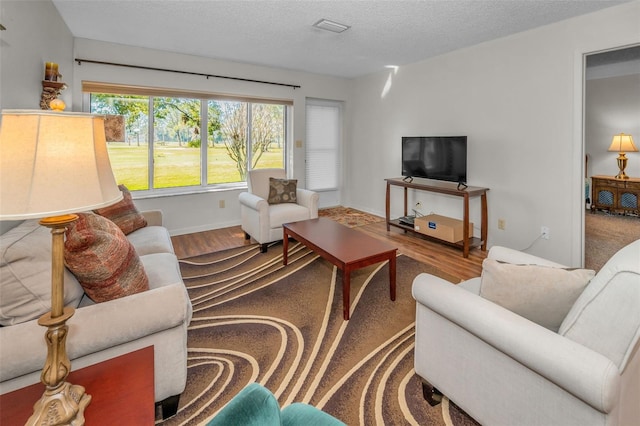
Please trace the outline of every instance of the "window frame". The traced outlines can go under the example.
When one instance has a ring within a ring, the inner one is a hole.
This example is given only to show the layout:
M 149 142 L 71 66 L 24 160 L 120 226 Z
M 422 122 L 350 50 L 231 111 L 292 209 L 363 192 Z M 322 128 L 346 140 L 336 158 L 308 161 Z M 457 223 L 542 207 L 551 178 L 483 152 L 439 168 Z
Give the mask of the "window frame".
M 287 173 L 291 164 L 290 154 L 292 145 L 293 131 L 293 99 L 266 98 L 226 94 L 155 87 L 128 85 L 90 81 L 82 81 L 82 110 L 89 113 L 91 109 L 91 94 L 95 93 L 119 95 L 139 95 L 148 97 L 149 108 L 151 112 L 154 98 L 161 97 L 173 97 L 199 99 L 200 103 L 201 122 L 200 127 L 201 143 L 200 150 L 200 185 L 165 188 L 153 188 L 154 148 L 155 140 L 151 140 L 148 146 L 148 183 L 149 189 L 132 191 L 136 198 L 149 198 L 230 190 L 247 189 L 247 181 L 208 184 L 208 146 L 209 136 L 207 131 L 208 115 L 208 102 L 211 100 L 249 103 L 248 111 L 247 162 L 247 170 L 251 170 L 251 104 L 273 104 L 283 106 L 283 122 L 284 142 L 282 164 Z M 147 131 L 150 136 L 154 134 L 154 114 L 149 114 Z

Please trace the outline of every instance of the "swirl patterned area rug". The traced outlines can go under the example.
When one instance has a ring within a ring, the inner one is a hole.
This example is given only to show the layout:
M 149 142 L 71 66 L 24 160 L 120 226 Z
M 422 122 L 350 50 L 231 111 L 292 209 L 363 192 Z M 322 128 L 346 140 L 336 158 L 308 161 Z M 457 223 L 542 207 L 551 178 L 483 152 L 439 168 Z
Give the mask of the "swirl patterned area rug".
M 272 245 L 266 254 L 260 254 L 257 244 L 182 260 L 181 270 L 193 304 L 194 314 L 188 332 L 188 378 L 177 415 L 160 424 L 167 425 L 193 425 L 205 423 L 248 383 L 260 382 L 275 394 L 282 407 L 296 401 L 310 403 L 350 425 L 415 424 L 423 425 L 472 424 L 472 420 L 445 399 L 445 403 L 431 408 L 423 398 L 420 381 L 413 371 L 415 303 L 411 295 L 411 284 L 417 273 L 428 272 L 452 281 L 456 280 L 431 267 L 404 256 L 397 258 L 397 300 L 390 301 L 387 264 L 378 264 L 353 272 L 351 279 L 351 320 L 342 320 L 342 293 L 340 272 L 301 244 L 291 241 L 288 267 L 282 266 L 282 244 Z

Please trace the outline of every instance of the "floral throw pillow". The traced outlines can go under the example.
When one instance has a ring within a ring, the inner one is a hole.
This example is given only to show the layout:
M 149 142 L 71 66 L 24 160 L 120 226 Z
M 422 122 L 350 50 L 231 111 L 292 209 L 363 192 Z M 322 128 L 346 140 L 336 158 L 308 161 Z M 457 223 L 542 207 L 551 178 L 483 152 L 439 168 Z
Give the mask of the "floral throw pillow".
M 80 213 L 78 220 L 70 224 L 65 232 L 64 255 L 65 264 L 78 280 L 88 296 L 96 303 L 108 301 L 144 291 L 149 289 L 149 282 L 143 266 L 133 246 L 128 240 L 120 228 L 108 219 L 92 213 Z
M 269 196 L 267 200 L 269 204 L 294 203 L 297 203 L 297 197 L 296 193 L 297 189 L 297 179 L 286 179 L 270 178 L 269 185 Z
M 136 230 L 147 226 L 147 222 L 143 215 L 139 212 L 134 203 L 131 194 L 125 185 L 119 185 L 119 188 L 123 194 L 123 199 L 117 203 L 103 208 L 94 210 L 94 213 L 107 218 L 117 225 L 122 231 L 126 235 Z

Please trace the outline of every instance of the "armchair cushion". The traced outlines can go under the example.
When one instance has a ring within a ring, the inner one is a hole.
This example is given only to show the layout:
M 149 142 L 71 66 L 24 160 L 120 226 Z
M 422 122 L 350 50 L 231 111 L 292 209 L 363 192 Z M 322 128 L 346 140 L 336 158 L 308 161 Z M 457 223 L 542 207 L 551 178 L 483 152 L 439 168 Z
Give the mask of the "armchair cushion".
M 123 199 L 117 203 L 103 208 L 94 210 L 94 213 L 106 217 L 118 226 L 126 236 L 127 235 L 136 230 L 147 226 L 146 218 L 140 213 L 134 203 L 131 195 L 126 186 L 121 184 L 119 188 L 123 194 Z
M 267 200 L 269 204 L 293 203 L 297 203 L 297 179 L 281 179 L 270 177 L 269 180 L 269 196 Z
M 111 221 L 101 216 L 91 213 L 80 213 L 77 221 L 70 224 L 65 233 L 66 237 L 64 254 L 65 264 L 76 277 L 89 297 L 96 302 L 102 302 L 141 292 L 149 289 L 149 281 L 142 264 L 133 246 L 119 228 Z
M 569 311 L 588 283 L 595 276 L 595 271 L 583 269 L 568 269 L 529 264 L 511 264 L 487 258 L 483 262 L 483 267 L 480 291 L 481 296 L 503 307 L 553 331 L 557 331 Z

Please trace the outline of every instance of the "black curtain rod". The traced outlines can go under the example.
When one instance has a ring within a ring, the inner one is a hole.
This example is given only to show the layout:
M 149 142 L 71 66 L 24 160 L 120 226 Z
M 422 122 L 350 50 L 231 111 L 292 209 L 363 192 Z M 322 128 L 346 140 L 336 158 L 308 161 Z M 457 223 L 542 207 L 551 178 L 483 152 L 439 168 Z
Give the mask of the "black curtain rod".
M 92 60 L 76 58 L 75 61 L 80 65 L 84 62 L 105 65 L 133 68 L 148 70 L 168 72 L 193 75 L 202 76 L 206 77 L 207 79 L 212 78 L 218 78 L 235 80 L 249 82 L 282 86 L 294 88 L 294 90 L 302 86 L 289 84 L 242 78 L 209 74 L 185 71 L 161 68 L 127 64 L 109 62 Z

